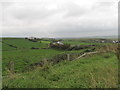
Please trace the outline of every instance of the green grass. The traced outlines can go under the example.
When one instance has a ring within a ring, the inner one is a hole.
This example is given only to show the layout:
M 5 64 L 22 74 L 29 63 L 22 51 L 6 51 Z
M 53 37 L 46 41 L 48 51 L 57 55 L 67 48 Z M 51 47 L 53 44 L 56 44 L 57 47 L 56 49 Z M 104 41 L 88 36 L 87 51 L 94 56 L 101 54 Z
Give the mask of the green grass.
M 75 45 L 104 45 L 108 44 L 109 45 L 111 43 L 101 43 L 103 44 L 99 43 L 92 43 L 84 42 L 74 41 L 70 42 L 72 41 L 64 41 L 64 43 Z
M 87 49 L 77 50 L 67 51 L 63 50 L 47 49 L 29 49 L 33 47 L 38 48 L 47 48 L 50 41 L 46 41 L 44 40 L 36 42 L 34 42 L 21 38 L 2 38 L 5 43 L 13 45 L 19 47 L 16 49 L 10 46 L 0 42 L 0 46 L 1 44 L 3 49 L 2 56 L 2 61 L 3 81 L 3 87 L 16 88 L 112 88 L 117 87 L 117 82 L 118 76 L 117 78 L 118 70 L 118 65 L 117 58 L 114 53 L 102 53 L 93 55 L 89 55 L 80 59 L 71 61 L 67 61 L 67 60 L 59 62 L 60 63 L 52 65 L 46 61 L 43 67 L 37 67 L 31 70 L 27 70 L 26 68 L 33 64 L 40 62 L 42 60 L 53 58 L 55 56 L 59 54 L 70 53 L 80 53 L 85 51 Z M 67 43 L 74 45 L 99 45 L 100 47 L 95 46 L 96 50 L 97 50 L 104 45 L 110 45 L 110 43 L 94 43 L 89 40 L 89 39 L 82 40 L 76 39 L 71 39 L 71 41 L 67 39 L 62 42 Z M 16 73 L 14 74 L 8 70 L 9 64 L 11 61 L 14 62 L 14 68 Z M 90 49 L 93 47 L 89 48 Z
M 33 64 L 39 62 L 44 59 L 47 58 L 49 59 L 58 54 L 67 53 L 79 53 L 85 51 L 83 50 L 64 51 L 62 50 L 46 49 L 42 49 L 34 50 L 28 48 L 34 47 L 38 47 L 36 46 L 40 47 L 41 43 L 43 45 L 46 45 L 50 42 L 48 41 L 43 41 L 40 43 L 41 42 L 32 42 L 22 38 L 4 38 L 3 40 L 4 42 L 18 47 L 17 49 L 9 46 L 9 45 L 3 43 L 2 45 L 3 51 L 3 55 L 2 53 L 3 59 L 2 57 L 3 61 L 3 75 L 7 75 L 8 67 L 9 64 L 12 60 L 15 64 L 15 66 L 14 67 L 16 72 L 20 72 L 25 71 L 24 69 L 31 64 Z
M 60 63 L 53 66 L 48 65 L 49 68 L 46 68 L 46 66 L 42 68 L 39 67 L 33 71 L 24 73 L 16 74 L 8 76 L 3 78 L 3 87 L 16 88 L 117 88 L 117 83 L 118 79 L 117 74 L 118 76 L 118 68 L 117 64 L 118 64 L 116 56 L 112 53 L 102 53 L 104 54 L 93 55 L 84 57 L 78 60 L 70 61 L 66 61 L 60 62 Z
M 43 41 L 42 39 L 41 43 L 49 44 L 51 42 L 49 41 Z
M 0 41 L 0 60 L 2 57 L 1 58 L 2 55 L 2 43 Z
M 2 44 L 2 49 L 3 51 L 12 50 L 16 50 L 16 48 L 11 47 L 3 43 Z
M 2 89 L 2 67 L 1 69 L 2 65 L 2 43 L 0 41 L 0 89 Z
M 9 51 L 4 51 L 2 55 L 4 56 L 2 56 L 3 62 L 3 75 L 7 73 L 6 71 L 8 66 L 9 62 L 12 61 L 15 63 L 15 70 L 18 72 L 24 71 L 25 67 L 29 65 L 40 61 L 45 58 L 49 58 L 57 54 L 61 53 L 61 51 L 54 50 L 50 49 L 47 49 L 43 50 L 23 50 Z
M 29 49 L 33 47 L 38 48 L 45 48 L 49 46 L 45 43 L 43 41 L 42 43 L 38 42 L 33 42 L 23 38 L 13 38 L 15 39 L 11 38 L 3 38 L 3 42 L 5 42 L 5 43 L 13 45 L 17 47 L 17 49 Z M 4 45 L 3 43 L 3 50 L 9 50 L 13 49 L 14 51 L 15 48 L 8 46 L 10 45 Z
M 24 69 L 31 64 L 33 64 L 39 62 L 44 59 L 49 59 L 55 56 L 55 55 L 67 53 L 77 53 L 84 52 L 84 50 L 79 50 L 67 51 L 63 51 L 51 49 L 44 49 L 38 50 L 40 49 L 36 50 L 28 50 L 30 49 L 26 50 L 27 49 L 23 50 L 24 49 L 20 50 L 16 50 L 8 51 L 3 51 L 2 55 L 3 63 L 3 75 L 7 75 L 8 66 L 11 61 L 12 61 L 16 64 L 15 65 L 14 67 L 16 72 L 20 72 L 25 71 Z
M 62 41 L 64 42 L 62 43 L 65 43 L 75 45 L 100 45 L 98 46 L 105 45 L 111 45 L 113 43 L 101 43 L 93 42 L 91 38 L 90 40 L 88 39 L 84 39 L 86 40 L 82 39 L 77 39 L 79 40 L 75 39 L 76 40 L 72 39 L 74 40 L 70 39 L 66 39 Z

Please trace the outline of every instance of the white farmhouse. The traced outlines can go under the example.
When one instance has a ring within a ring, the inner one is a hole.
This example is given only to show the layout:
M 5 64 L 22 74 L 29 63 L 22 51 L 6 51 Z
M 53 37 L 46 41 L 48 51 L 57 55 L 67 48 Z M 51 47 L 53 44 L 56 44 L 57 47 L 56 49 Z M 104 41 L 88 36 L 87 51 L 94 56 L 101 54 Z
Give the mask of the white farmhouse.
M 58 44 L 63 45 L 63 43 L 58 41 L 59 42 L 55 42 Z
M 106 42 L 104 41 L 103 39 L 102 43 Z
M 63 43 L 59 41 L 51 43 L 54 45 L 59 44 L 59 45 L 63 45 Z

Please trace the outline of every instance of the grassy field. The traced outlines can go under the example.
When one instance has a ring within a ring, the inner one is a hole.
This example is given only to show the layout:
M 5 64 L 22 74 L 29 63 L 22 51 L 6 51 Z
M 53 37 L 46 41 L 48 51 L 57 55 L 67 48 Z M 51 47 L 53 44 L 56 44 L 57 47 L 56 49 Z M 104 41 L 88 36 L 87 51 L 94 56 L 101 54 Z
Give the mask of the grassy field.
M 53 56 L 61 52 L 62 51 L 58 51 L 49 49 L 50 50 L 46 49 L 48 50 L 24 50 L 10 51 L 12 52 L 8 51 L 3 52 L 3 61 L 4 59 L 3 64 L 3 74 L 4 76 L 4 71 L 8 70 L 7 69 L 7 67 L 10 61 L 14 61 L 15 65 L 14 67 L 15 67 L 16 72 L 19 72 L 24 71 L 25 67 L 31 64 L 38 62 L 43 59 L 46 58 L 52 57 Z
M 3 43 L 4 41 L 3 46 L 3 50 L 8 50 L 21 49 L 29 49 L 33 47 L 38 48 L 46 48 L 48 43 L 47 43 L 43 41 L 41 42 L 43 43 L 37 42 L 33 42 L 26 39 L 20 38 L 8 38 L 6 39 L 7 38 L 3 39 Z M 8 44 L 18 47 L 16 48 L 14 48 L 7 45 Z
M 2 61 L 3 81 L 3 87 L 6 88 L 116 88 L 118 84 L 117 84 L 118 79 L 117 74 L 118 76 L 118 63 L 117 58 L 115 52 L 113 52 L 114 47 L 112 47 L 116 44 L 108 43 L 99 43 L 93 42 L 88 39 L 73 39 L 69 40 L 67 39 L 63 39 L 63 43 L 67 43 L 73 45 L 96 45 L 98 46 L 94 46 L 95 50 L 100 51 L 101 53 L 94 54 L 88 55 L 79 59 L 76 59 L 76 56 L 72 61 L 64 60 L 60 60 L 60 62 L 53 64 L 49 63 L 52 62 L 49 60 L 54 59 L 53 60 L 58 58 L 61 59 L 64 57 L 61 57 L 53 58 L 61 54 L 63 55 L 68 54 L 76 54 L 85 53 L 85 51 L 91 49 L 91 47 L 86 49 L 74 50 L 69 51 L 63 50 L 59 50 L 51 48 L 48 48 L 48 44 L 52 41 L 51 40 L 47 41 L 43 40 L 35 42 L 33 42 L 23 38 L 3 38 L 3 42 L 0 42 L 1 45 L 2 43 Z M 31 65 L 37 63 L 41 62 L 39 61 L 44 61 L 44 65 L 42 67 L 40 66 L 34 66 L 35 68 L 30 70 L 30 71 L 26 69 Z M 105 49 L 109 47 L 104 48 L 103 46 L 107 46 L 109 45 L 113 46 L 108 50 L 113 50 L 113 51 L 108 51 Z M 15 64 L 12 67 L 11 62 Z M 39 49 L 32 49 L 32 47 L 37 48 Z M 8 69 L 10 68 L 14 68 L 12 70 Z M 12 46 L 16 46 L 17 48 L 12 47 Z M 105 52 L 101 52 L 102 51 L 107 51 Z
M 100 45 L 98 46 L 105 45 L 111 45 L 111 43 L 99 43 L 94 41 L 97 39 L 74 39 L 76 40 L 72 39 L 64 39 L 63 42 L 66 43 L 74 45 Z M 99 40 L 98 38 L 97 40 Z
M 117 74 L 118 76 L 117 70 L 118 72 L 117 60 L 116 56 L 112 53 L 107 53 L 109 54 L 104 54 L 96 55 L 88 57 L 87 56 L 78 60 L 71 61 L 64 61 L 60 63 L 53 66 L 48 66 L 49 68 L 44 67 L 42 68 L 38 67 L 38 68 L 30 72 L 23 73 L 17 74 L 12 75 L 8 77 L 4 77 L 3 86 L 4 87 L 8 87 L 13 88 L 11 87 L 18 88 L 109 88 L 117 88 L 117 81 L 118 79 Z
M 3 43 L 2 45 L 3 51 L 3 56 L 2 54 L 4 62 L 3 63 L 3 75 L 6 75 L 7 73 L 9 63 L 12 61 L 15 63 L 15 72 L 20 72 L 24 71 L 25 67 L 29 66 L 31 64 L 41 61 L 42 59 L 51 58 L 56 55 L 59 54 L 68 52 L 71 53 L 76 53 L 84 51 L 82 50 L 78 50 L 68 51 L 49 49 L 29 49 L 32 47 L 41 47 L 41 44 L 45 47 L 47 47 L 47 43 L 48 44 L 51 42 L 49 41 L 41 41 L 41 43 L 40 42 L 32 42 L 28 40 L 20 38 L 8 38 L 6 39 L 7 38 L 3 39 L 3 42 L 8 43 L 6 44 Z M 17 47 L 19 48 L 14 48 L 10 46 L 9 45 L 9 44 Z

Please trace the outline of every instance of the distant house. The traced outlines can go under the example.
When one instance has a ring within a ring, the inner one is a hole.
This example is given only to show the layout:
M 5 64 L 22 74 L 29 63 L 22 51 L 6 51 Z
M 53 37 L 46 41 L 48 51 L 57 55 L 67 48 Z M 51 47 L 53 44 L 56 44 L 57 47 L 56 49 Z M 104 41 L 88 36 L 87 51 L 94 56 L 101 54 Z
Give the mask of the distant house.
M 50 47 L 56 46 L 59 45 L 63 45 L 65 44 L 59 41 L 55 41 L 57 42 L 52 42 L 47 46 Z
M 55 43 L 62 45 L 63 45 L 63 43 L 59 41 Z
M 116 41 L 111 41 L 114 43 L 116 43 Z
M 63 43 L 59 41 L 51 43 L 54 45 L 58 44 L 56 45 L 63 45 Z
M 101 42 L 104 43 L 106 41 L 102 40 Z
M 24 38 L 26 39 L 33 42 L 37 42 L 38 39 L 39 41 L 39 38 L 33 37 L 28 37 Z
M 120 41 L 119 40 L 115 40 L 105 39 L 99 39 L 97 40 L 93 40 L 93 42 L 102 43 L 120 43 Z
M 115 43 L 119 43 L 119 41 L 118 40 L 114 40 L 111 42 Z

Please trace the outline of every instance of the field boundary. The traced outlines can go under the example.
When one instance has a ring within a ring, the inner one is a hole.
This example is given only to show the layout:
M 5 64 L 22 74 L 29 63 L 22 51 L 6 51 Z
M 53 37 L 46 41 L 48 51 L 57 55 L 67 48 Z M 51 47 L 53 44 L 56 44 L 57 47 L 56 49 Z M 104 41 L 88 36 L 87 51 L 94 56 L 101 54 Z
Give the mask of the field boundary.
M 85 53 L 75 59 L 79 59 L 87 55 L 99 53 L 98 51 L 94 51 L 96 52 L 91 52 Z

